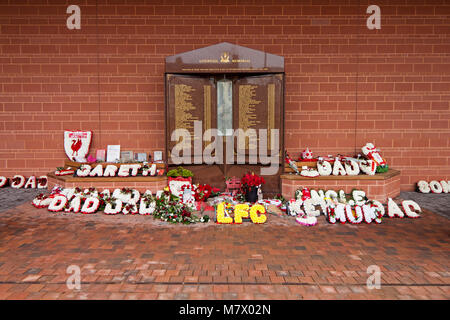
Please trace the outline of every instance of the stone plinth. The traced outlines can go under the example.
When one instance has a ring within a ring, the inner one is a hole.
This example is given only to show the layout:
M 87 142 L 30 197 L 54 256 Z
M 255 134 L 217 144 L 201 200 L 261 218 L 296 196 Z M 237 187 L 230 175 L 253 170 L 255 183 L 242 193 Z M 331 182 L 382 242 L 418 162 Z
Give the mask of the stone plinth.
M 130 188 L 138 190 L 142 193 L 149 189 L 154 194 L 159 190 L 163 190 L 167 185 L 167 177 L 163 176 L 145 177 L 141 176 L 131 177 L 84 177 L 62 176 L 57 176 L 52 173 L 48 173 L 48 189 L 50 190 L 57 184 L 65 188 L 73 188 L 77 187 L 84 188 L 94 187 L 99 190 L 110 189 L 110 190 L 118 188 Z
M 368 198 L 385 203 L 389 197 L 394 198 L 400 194 L 400 171 L 391 169 L 385 173 L 380 173 L 373 176 L 366 175 L 350 176 L 322 176 L 314 178 L 310 178 L 297 175 L 289 174 L 281 175 L 282 189 L 282 195 L 287 199 L 294 198 L 295 191 L 302 187 L 306 187 L 310 189 L 337 190 L 343 190 L 347 193 L 349 193 L 354 189 L 364 190 Z

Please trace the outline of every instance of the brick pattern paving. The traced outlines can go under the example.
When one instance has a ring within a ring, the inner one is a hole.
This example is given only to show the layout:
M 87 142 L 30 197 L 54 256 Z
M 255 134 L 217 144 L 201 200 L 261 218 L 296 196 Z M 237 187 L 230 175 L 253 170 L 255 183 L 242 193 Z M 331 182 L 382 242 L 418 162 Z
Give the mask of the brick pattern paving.
M 427 209 L 433 212 L 441 215 L 445 217 L 450 218 L 450 194 L 440 193 L 442 194 L 424 194 L 417 192 L 400 192 L 400 198 L 406 200 L 412 200 L 418 203 L 421 208 Z
M 0 189 L 0 212 L 17 207 L 17 206 L 26 202 L 31 202 L 37 194 L 44 193 L 48 193 L 47 189 L 16 189 L 9 187 L 5 187 Z
M 270 215 L 268 223 L 261 225 L 250 224 L 222 226 L 211 223 L 192 226 L 175 226 L 163 224 L 143 216 L 113 216 L 51 213 L 44 209 L 37 210 L 28 204 L 3 212 L 0 218 L 0 299 L 446 299 L 450 298 L 449 235 L 448 219 L 427 211 L 421 219 L 385 219 L 381 225 L 329 225 L 321 217 L 317 226 L 309 228 L 297 225 L 293 218 Z M 81 290 L 69 290 L 66 285 L 67 275 L 66 270 L 69 265 L 78 265 L 81 269 Z M 381 289 L 369 290 L 366 285 L 369 265 L 378 265 L 381 270 Z

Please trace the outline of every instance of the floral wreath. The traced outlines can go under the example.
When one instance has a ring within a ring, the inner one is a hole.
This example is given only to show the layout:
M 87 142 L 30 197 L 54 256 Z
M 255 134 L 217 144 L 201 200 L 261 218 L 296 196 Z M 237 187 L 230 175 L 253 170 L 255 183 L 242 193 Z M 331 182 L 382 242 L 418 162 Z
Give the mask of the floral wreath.
M 309 216 L 305 214 L 296 217 L 296 222 L 300 224 L 300 225 L 307 226 L 313 226 L 317 224 L 317 218 L 314 216 Z
M 207 185 L 198 185 L 196 189 L 195 190 L 194 197 L 196 201 L 204 201 L 208 199 L 211 196 L 212 192 L 212 188 L 211 186 L 206 184 Z M 185 185 L 180 189 L 184 190 Z
M 121 189 L 120 188 L 120 193 L 126 195 L 131 194 L 133 193 L 133 189 L 129 188 L 125 188 L 125 187 Z

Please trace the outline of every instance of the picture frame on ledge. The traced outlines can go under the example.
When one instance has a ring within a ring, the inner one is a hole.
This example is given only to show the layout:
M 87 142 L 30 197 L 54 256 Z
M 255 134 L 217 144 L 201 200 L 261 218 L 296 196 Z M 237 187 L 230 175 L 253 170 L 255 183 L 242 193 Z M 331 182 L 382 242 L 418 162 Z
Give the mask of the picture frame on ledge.
M 133 151 L 121 151 L 120 156 L 120 160 L 122 163 L 126 163 L 133 162 L 134 160 L 134 155 Z
M 105 162 L 106 158 L 106 150 L 104 149 L 97 149 L 96 152 L 96 160 L 99 162 Z
M 154 151 L 154 159 L 153 159 L 155 163 L 162 163 L 162 151 Z
M 107 148 L 107 152 L 106 156 L 107 158 L 107 162 L 119 162 L 120 160 L 121 155 L 120 150 L 120 145 L 108 145 Z
M 147 161 L 147 153 L 135 153 L 134 156 L 135 161 L 139 162 L 143 162 Z

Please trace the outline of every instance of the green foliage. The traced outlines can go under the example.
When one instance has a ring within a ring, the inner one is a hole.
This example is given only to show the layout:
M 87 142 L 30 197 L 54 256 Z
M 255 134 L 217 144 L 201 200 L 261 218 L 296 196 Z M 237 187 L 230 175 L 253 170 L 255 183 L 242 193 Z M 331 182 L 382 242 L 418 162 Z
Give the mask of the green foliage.
M 191 170 L 185 169 L 182 167 L 178 167 L 178 168 L 168 171 L 167 176 L 170 177 L 183 177 L 185 178 L 194 176 Z
M 164 191 L 164 192 L 159 199 L 153 199 L 156 203 L 155 210 L 153 214 L 154 218 L 171 223 L 194 224 L 194 223 L 203 222 L 205 223 L 209 221 L 209 217 L 205 218 L 206 217 L 200 218 L 193 212 L 193 208 L 179 201 L 179 198 L 175 196 L 168 191 Z
M 377 166 L 376 171 L 378 173 L 383 173 L 388 171 L 389 170 L 389 166 L 387 164 L 383 166 Z
M 246 201 L 245 194 L 241 192 L 238 192 L 235 196 L 236 200 L 241 203 L 245 202 Z
M 277 194 L 274 198 L 274 199 L 281 200 L 283 204 L 284 203 L 287 202 L 283 195 L 281 194 Z

